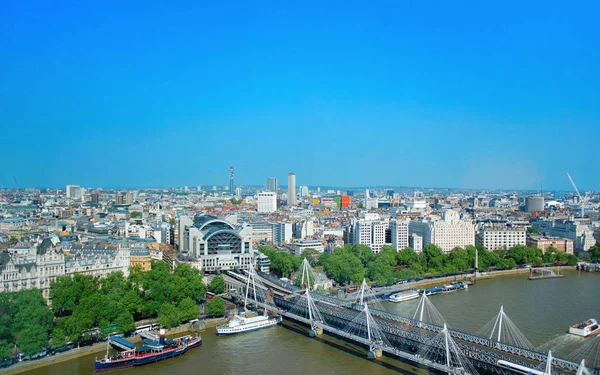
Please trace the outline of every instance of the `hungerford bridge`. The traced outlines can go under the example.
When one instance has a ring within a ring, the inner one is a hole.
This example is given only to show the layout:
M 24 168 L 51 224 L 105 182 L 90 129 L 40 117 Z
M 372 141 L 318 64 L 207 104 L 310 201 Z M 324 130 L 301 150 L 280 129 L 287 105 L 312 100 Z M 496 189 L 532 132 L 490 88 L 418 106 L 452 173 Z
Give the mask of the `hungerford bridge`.
M 302 289 L 265 273 L 254 274 L 250 277 L 255 298 L 248 298 L 258 308 L 265 308 L 287 319 L 307 326 L 311 337 L 320 336 L 324 333 L 353 342 L 367 348 L 367 358 L 372 359 L 380 358 L 383 354 L 420 365 L 436 371 L 454 375 L 478 374 L 478 370 L 484 373 L 548 375 L 575 374 L 600 375 L 600 368 L 594 359 L 600 351 L 600 337 L 582 346 L 570 360 L 553 357 L 551 351 L 544 353 L 537 352 L 501 308 L 499 314 L 475 335 L 448 328 L 443 318 L 424 293 L 412 318 L 399 317 L 374 306 L 378 303 L 364 281 L 355 301 L 348 302 L 314 293 L 311 284 L 316 277 L 306 259 L 300 268 Z M 239 285 L 246 284 L 248 276 L 228 271 L 228 280 Z M 588 358 L 588 366 L 583 358 Z

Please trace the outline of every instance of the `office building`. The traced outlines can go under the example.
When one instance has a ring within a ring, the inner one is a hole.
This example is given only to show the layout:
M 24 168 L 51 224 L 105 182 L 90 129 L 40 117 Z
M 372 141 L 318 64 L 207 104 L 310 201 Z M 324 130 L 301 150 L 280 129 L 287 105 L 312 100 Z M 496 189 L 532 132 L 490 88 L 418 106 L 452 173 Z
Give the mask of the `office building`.
M 252 228 L 252 240 L 255 242 L 274 242 L 275 224 L 267 222 L 253 222 L 246 224 Z
M 66 197 L 72 199 L 77 200 L 82 198 L 83 196 L 84 189 L 77 185 L 66 185 Z
M 554 237 L 547 237 L 542 235 L 536 234 L 530 234 L 527 238 L 526 242 L 527 246 L 534 246 L 540 249 L 545 254 L 550 246 L 560 251 L 565 252 L 569 254 L 574 254 L 574 247 L 573 240 L 564 238 Z
M 363 244 L 369 246 L 374 253 L 378 253 L 386 242 L 386 233 L 389 229 L 390 222 L 384 220 L 380 220 L 379 215 L 375 214 L 376 215 L 366 215 L 364 219 L 355 220 L 353 223 L 352 235 L 353 233 L 353 244 Z
M 477 244 L 483 245 L 487 249 L 491 251 L 499 249 L 508 249 L 517 245 L 526 245 L 526 229 L 523 227 L 508 227 L 503 224 L 488 224 L 486 225 L 482 225 L 479 229 L 476 240 Z
M 312 237 L 314 233 L 313 225 L 313 221 L 311 220 L 307 220 L 305 221 L 299 222 L 295 222 L 294 225 L 294 237 L 298 239 L 304 239 L 308 237 Z
M 299 188 L 299 192 L 301 197 L 305 197 L 309 196 L 309 190 L 307 186 L 302 186 Z
M 93 193 L 90 193 L 90 198 L 92 203 L 98 204 L 99 202 L 99 193 L 95 192 L 91 192 Z
M 300 256 L 304 250 L 309 249 L 313 249 L 321 253 L 323 253 L 325 249 L 324 245 L 323 244 L 320 240 L 300 240 L 294 242 L 294 252 L 295 256 Z
M 130 205 L 133 204 L 133 193 L 129 191 L 127 191 L 125 195 L 125 203 L 126 205 Z
M 475 229 L 473 224 L 469 221 L 461 220 L 458 212 L 451 210 L 447 210 L 441 219 L 435 218 L 428 218 L 410 222 L 409 227 L 409 233 L 418 235 L 423 238 L 423 246 L 433 243 L 440 247 L 445 252 L 449 252 L 456 247 L 460 247 L 464 248 L 468 245 L 475 245 Z
M 125 199 L 122 193 L 118 192 L 117 192 L 115 196 L 115 201 L 116 205 L 121 205 L 125 204 Z
M 288 206 L 294 206 L 297 204 L 296 189 L 296 175 L 293 173 L 289 173 L 288 176 L 288 195 L 287 193 Z
M 278 183 L 277 178 L 273 177 L 269 177 L 267 183 L 267 189 L 268 191 L 277 192 L 278 188 Z
M 267 192 L 259 192 L 257 195 L 257 212 L 262 213 L 274 213 L 277 209 L 277 193 L 269 191 Z
M 389 223 L 389 227 L 392 246 L 398 251 L 410 246 L 409 245 L 409 221 L 395 220 L 391 220 Z
M 293 237 L 293 223 L 289 222 L 279 222 L 274 224 L 274 243 L 278 244 L 291 242 Z
M 409 237 L 409 247 L 413 249 L 415 252 L 420 253 L 423 251 L 423 238 L 415 233 L 411 233 Z
M 593 230 L 586 219 L 578 219 L 572 218 L 569 220 L 562 220 L 564 219 L 552 220 L 540 219 L 532 221 L 532 226 L 538 230 L 539 232 L 550 236 L 569 239 L 573 241 L 574 248 L 576 252 L 581 252 L 586 251 L 596 243 Z

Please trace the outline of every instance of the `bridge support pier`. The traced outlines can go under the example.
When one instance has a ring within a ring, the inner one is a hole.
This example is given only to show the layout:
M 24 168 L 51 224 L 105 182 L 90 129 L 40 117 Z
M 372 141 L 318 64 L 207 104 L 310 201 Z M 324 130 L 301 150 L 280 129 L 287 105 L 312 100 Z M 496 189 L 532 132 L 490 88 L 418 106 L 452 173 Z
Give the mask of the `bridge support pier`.
M 375 348 L 370 348 L 370 349 L 367 354 L 367 358 L 370 359 L 377 359 L 382 357 L 383 353 L 381 349 Z
M 310 337 L 318 337 L 322 335 L 323 333 L 323 328 L 319 327 L 314 327 L 310 329 L 309 334 Z

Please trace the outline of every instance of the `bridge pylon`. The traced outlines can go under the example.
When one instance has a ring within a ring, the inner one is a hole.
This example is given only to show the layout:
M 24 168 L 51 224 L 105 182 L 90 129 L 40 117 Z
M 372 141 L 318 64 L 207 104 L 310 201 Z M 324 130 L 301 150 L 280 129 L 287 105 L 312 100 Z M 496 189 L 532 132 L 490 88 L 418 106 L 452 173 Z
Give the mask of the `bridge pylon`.
M 494 346 L 494 343 L 503 343 L 519 347 L 530 349 L 530 350 L 535 348 L 507 315 L 501 305 L 499 312 L 496 317 L 491 320 L 483 327 L 478 331 L 478 335 L 488 338 L 490 341 L 490 346 Z
M 301 281 L 302 293 L 296 303 L 289 311 L 295 314 L 306 317 L 309 321 L 310 327 L 309 336 L 313 337 L 320 336 L 323 332 L 323 327 L 324 321 L 311 295 L 314 284 L 315 277 L 314 272 L 308 261 L 305 258 L 302 264 L 301 271 Z
M 585 363 L 585 359 L 582 359 L 580 364 L 576 373 L 576 375 L 591 375 L 590 371 L 586 368 Z
M 344 331 L 350 334 L 366 339 L 366 343 L 369 347 L 367 358 L 372 359 L 382 357 L 383 349 L 391 347 L 391 345 L 376 321 L 372 316 L 368 304 L 364 303 L 362 311 L 357 314 L 348 324 L 345 328 Z
M 448 370 L 449 374 L 465 373 L 466 374 L 477 375 L 478 373 L 474 367 L 464 354 L 461 349 L 456 343 L 452 337 L 445 323 L 444 322 L 443 329 L 438 334 L 430 339 L 419 351 L 418 356 L 419 357 L 425 358 L 433 362 L 443 364 Z
M 423 292 L 412 319 L 418 323 L 419 322 L 437 325 L 441 326 L 445 324 L 445 320 L 441 314 L 430 301 L 425 292 Z

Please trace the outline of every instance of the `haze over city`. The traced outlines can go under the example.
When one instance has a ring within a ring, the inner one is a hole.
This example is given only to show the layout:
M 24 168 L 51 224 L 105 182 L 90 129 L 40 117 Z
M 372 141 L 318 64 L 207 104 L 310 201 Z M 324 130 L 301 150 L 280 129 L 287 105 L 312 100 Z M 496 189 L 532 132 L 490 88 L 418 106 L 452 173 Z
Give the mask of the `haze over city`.
M 222 5 L 192 2 L 173 4 L 102 4 L 23 2 L 5 2 L 0 13 L 0 112 L 4 158 L 0 181 L 7 189 L 15 186 L 15 177 L 21 187 L 62 187 L 69 182 L 89 186 L 129 188 L 210 185 L 226 185 L 228 165 L 235 165 L 237 182 L 249 185 L 261 185 L 269 175 L 283 178 L 292 170 L 301 184 L 337 186 L 393 186 L 522 189 L 571 189 L 565 172 L 570 172 L 584 191 L 600 188 L 600 177 L 592 170 L 599 162 L 600 115 L 599 26 L 594 17 L 599 11 L 597 2 L 503 2 L 498 4 L 421 2 L 385 2 L 373 7 L 359 1 L 333 5 L 307 1 L 297 5 L 273 3 Z

